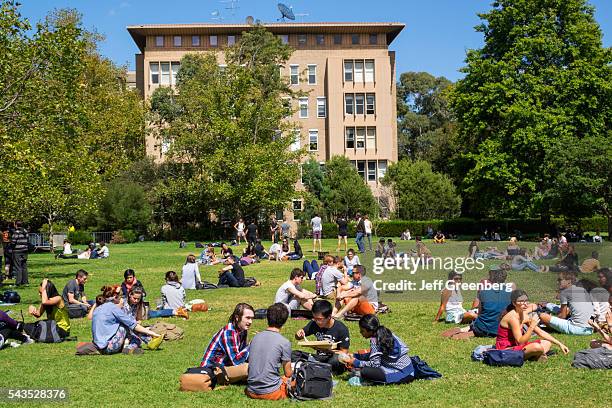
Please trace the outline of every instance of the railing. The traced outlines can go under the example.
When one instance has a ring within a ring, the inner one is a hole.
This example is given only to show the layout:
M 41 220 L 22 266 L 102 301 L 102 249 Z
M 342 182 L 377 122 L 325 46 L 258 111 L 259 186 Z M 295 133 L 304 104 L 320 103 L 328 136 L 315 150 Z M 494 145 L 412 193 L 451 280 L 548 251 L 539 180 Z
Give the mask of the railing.
M 34 246 L 38 249 L 48 249 L 51 247 L 51 243 L 49 241 L 49 234 L 45 233 L 35 232 L 29 232 L 29 243 Z M 109 243 L 112 238 L 112 232 L 92 232 L 92 241 L 98 243 L 103 241 Z M 67 233 L 54 233 L 52 239 L 53 248 L 62 247 L 64 239 L 67 239 L 68 235 Z

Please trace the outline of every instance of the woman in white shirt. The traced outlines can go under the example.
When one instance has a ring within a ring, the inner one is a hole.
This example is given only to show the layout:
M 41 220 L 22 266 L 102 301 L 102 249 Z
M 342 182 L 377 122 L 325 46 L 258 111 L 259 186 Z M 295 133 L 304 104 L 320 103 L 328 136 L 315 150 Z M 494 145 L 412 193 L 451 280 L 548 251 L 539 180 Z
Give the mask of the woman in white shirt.
M 196 284 L 201 282 L 201 277 L 199 271 L 198 265 L 194 254 L 189 254 L 186 259 L 186 261 L 182 268 L 182 277 L 181 281 L 184 289 L 197 289 Z

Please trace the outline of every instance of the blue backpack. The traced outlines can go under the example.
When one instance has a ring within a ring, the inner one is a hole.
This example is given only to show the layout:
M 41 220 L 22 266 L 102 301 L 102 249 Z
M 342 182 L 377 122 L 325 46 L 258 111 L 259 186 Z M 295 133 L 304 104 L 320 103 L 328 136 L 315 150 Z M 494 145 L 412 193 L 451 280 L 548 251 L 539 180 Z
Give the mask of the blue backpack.
M 410 357 L 412 364 L 414 368 L 414 379 L 432 380 L 443 377 L 441 376 L 443 375 L 433 369 L 424 361 L 415 355 Z
M 523 366 L 525 356 L 524 351 L 512 350 L 503 350 L 491 349 L 484 352 L 484 358 L 483 362 L 488 365 L 495 366 L 506 366 L 519 367 Z

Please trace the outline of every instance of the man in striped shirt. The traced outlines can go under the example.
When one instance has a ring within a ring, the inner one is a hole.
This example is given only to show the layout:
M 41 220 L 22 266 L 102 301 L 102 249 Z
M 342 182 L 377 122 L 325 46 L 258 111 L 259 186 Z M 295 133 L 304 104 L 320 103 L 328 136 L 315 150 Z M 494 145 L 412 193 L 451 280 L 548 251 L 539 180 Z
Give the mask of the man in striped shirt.
M 254 311 L 253 307 L 245 303 L 238 303 L 229 319 L 229 323 L 218 331 L 212 338 L 205 351 L 200 366 L 214 368 L 224 366 L 243 366 L 244 372 L 246 373 L 247 362 L 249 354 L 249 347 L 247 343 L 247 333 L 252 323 L 254 316 Z

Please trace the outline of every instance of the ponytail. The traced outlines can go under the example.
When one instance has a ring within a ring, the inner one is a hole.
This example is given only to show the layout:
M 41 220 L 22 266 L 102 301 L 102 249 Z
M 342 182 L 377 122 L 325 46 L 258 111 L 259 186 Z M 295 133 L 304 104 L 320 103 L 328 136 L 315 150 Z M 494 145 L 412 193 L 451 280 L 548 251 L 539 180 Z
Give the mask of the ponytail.
M 389 329 L 382 325 L 380 323 L 378 319 L 375 315 L 370 314 L 362 316 L 359 322 L 359 326 L 370 332 L 375 334 L 376 340 L 379 347 L 383 354 L 387 354 L 388 355 L 392 353 L 394 348 L 394 342 L 395 342 L 393 334 Z

